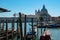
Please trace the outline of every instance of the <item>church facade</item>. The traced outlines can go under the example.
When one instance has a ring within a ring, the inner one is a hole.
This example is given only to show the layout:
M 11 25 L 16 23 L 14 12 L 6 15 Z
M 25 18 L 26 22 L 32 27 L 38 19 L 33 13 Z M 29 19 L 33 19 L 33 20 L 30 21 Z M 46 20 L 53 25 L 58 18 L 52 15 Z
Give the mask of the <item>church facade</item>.
M 51 19 L 51 17 L 48 13 L 47 8 L 46 10 L 45 5 L 42 6 L 44 7 L 40 10 L 35 10 L 35 14 L 38 18 L 41 17 L 43 18 L 43 21 L 50 21 Z

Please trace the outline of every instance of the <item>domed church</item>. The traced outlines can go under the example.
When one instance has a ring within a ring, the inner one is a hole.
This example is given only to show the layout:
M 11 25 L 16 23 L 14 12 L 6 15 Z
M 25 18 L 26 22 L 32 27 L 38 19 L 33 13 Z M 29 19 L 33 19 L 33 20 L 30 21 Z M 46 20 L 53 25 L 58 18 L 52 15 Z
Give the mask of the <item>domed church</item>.
M 35 16 L 36 14 L 38 18 L 39 17 L 41 16 L 42 17 L 44 21 L 50 21 L 51 16 L 49 15 L 47 9 L 46 10 L 45 5 L 43 5 L 43 7 L 40 12 L 39 8 L 38 10 L 35 10 Z

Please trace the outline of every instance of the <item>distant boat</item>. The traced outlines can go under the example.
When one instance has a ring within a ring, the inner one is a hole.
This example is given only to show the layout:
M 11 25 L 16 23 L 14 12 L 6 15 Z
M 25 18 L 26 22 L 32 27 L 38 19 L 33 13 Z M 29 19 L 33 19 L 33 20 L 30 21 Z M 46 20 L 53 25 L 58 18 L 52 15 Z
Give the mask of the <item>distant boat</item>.
M 37 26 L 37 24 L 33 24 L 33 26 Z M 32 24 L 28 24 L 31 26 L 32 26 Z
M 51 24 L 48 26 L 59 27 L 60 27 L 60 24 Z
M 34 27 L 43 28 L 60 28 L 60 24 L 53 24 L 43 25 L 41 26 L 40 24 L 36 25 L 38 24 L 33 24 Z M 28 24 L 31 26 L 32 26 L 32 24 Z

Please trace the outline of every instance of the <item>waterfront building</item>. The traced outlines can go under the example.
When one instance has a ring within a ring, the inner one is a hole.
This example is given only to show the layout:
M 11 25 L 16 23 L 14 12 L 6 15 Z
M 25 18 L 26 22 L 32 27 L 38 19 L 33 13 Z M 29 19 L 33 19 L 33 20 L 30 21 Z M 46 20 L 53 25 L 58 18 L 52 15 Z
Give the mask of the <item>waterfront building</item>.
M 59 23 L 60 25 L 60 16 L 56 17 L 51 17 L 51 21 L 54 23 Z

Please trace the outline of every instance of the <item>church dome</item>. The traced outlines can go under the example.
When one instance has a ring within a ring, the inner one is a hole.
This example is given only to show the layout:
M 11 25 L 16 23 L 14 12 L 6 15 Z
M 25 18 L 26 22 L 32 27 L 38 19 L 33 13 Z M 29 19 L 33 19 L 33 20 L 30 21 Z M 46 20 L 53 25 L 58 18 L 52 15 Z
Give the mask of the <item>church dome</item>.
M 42 7 L 41 12 L 46 12 L 47 13 L 48 12 L 46 8 L 45 9 L 45 5 L 43 5 L 43 9 Z

